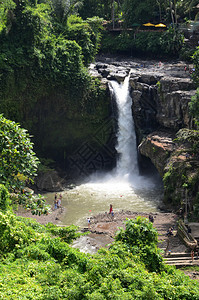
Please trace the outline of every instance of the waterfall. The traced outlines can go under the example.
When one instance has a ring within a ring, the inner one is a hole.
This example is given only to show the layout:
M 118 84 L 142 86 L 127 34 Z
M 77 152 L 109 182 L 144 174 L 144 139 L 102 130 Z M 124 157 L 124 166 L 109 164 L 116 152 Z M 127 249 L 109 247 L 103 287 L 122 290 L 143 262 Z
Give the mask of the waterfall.
M 121 192 L 122 194 L 133 193 L 137 190 L 142 190 L 153 189 L 156 185 L 156 176 L 142 176 L 139 174 L 138 161 L 137 147 L 135 129 L 134 122 L 132 114 L 132 98 L 130 97 L 129 84 L 130 73 L 125 79 L 123 83 L 119 83 L 116 81 L 111 80 L 109 83 L 109 88 L 112 95 L 116 103 L 117 109 L 117 128 L 116 139 L 117 137 L 116 147 L 117 155 L 116 168 L 108 173 L 102 173 L 96 172 L 90 176 L 90 183 L 93 185 L 94 184 L 108 193 L 108 191 L 112 193 L 114 192 L 117 193 Z
M 130 180 L 131 178 L 139 175 L 138 166 L 137 152 L 136 137 L 133 117 L 132 116 L 132 109 L 131 111 L 132 101 L 129 91 L 129 80 L 130 74 L 121 84 L 115 81 L 110 81 L 110 89 L 115 100 L 117 104 L 118 112 L 118 124 L 117 141 L 116 148 L 118 156 L 117 160 L 116 171 L 116 176 L 117 176 L 123 179 Z

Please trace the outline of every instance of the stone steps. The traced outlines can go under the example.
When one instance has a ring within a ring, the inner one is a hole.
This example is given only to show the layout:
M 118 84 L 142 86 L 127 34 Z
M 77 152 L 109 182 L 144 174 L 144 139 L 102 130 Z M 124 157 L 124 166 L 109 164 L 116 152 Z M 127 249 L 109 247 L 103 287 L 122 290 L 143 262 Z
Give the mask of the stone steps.
M 199 265 L 199 259 L 195 257 L 194 258 L 192 262 L 191 254 L 189 253 L 185 253 L 185 252 L 183 253 L 171 253 L 164 257 L 165 261 L 168 265 L 175 265 L 177 267 L 190 266 L 195 265 Z
M 198 266 L 199 264 L 198 262 L 192 261 L 194 262 L 190 261 L 180 261 L 176 262 L 165 262 L 169 265 L 175 265 L 177 269 L 178 268 L 190 266 Z
M 182 252 L 176 253 L 178 252 L 175 253 L 171 253 L 167 255 L 167 258 L 178 258 L 182 257 L 185 258 L 189 257 L 190 259 L 191 255 L 190 253 Z

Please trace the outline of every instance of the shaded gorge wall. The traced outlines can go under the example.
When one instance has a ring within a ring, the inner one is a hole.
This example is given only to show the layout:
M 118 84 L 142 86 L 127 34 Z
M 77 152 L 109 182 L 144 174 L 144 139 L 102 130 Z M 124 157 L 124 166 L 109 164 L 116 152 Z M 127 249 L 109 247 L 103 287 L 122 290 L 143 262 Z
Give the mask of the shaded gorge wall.
M 65 172 L 67 172 L 69 177 L 79 176 L 84 177 L 97 170 L 109 170 L 114 166 L 115 154 L 114 146 L 115 140 L 114 125 L 115 119 L 112 113 L 112 107 L 109 92 L 106 86 L 99 86 L 97 95 L 91 93 L 84 102 L 77 101 L 73 98 L 69 98 L 64 90 L 52 93 L 49 97 L 44 97 L 37 102 L 33 110 L 29 116 L 29 119 L 35 120 L 32 129 L 36 148 L 42 157 L 50 158 L 56 161 L 60 168 Z

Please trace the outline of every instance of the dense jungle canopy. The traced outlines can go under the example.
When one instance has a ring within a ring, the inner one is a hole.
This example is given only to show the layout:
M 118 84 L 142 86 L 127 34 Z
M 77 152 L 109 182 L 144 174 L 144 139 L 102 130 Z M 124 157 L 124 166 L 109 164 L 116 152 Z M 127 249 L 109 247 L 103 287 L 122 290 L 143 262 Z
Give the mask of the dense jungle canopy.
M 43 101 L 58 90 L 68 98 L 78 110 L 82 113 L 91 109 L 93 103 L 97 102 L 102 92 L 99 88 L 99 84 L 88 75 L 87 67 L 95 58 L 97 52 L 107 52 L 131 54 L 158 55 L 170 57 L 180 57 L 188 59 L 194 54 L 194 50 L 189 48 L 184 42 L 183 32 L 177 27 L 181 23 L 188 24 L 190 20 L 197 20 L 199 9 L 196 1 L 169 1 L 165 0 L 157 1 L 153 0 L 139 1 L 114 1 L 102 0 L 98 1 L 90 0 L 74 1 L 53 0 L 45 1 L 17 1 L 7 0 L 0 3 L 0 89 L 1 111 L 7 117 L 18 122 L 34 134 L 34 127 L 38 120 L 31 119 L 31 115 L 37 101 L 42 98 Z M 162 31 L 158 29 L 143 27 L 146 22 L 151 22 L 155 24 L 162 23 L 166 24 L 167 29 Z M 119 27 L 123 30 L 117 34 L 111 34 L 110 29 Z M 197 73 L 198 58 L 195 54 L 196 74 Z

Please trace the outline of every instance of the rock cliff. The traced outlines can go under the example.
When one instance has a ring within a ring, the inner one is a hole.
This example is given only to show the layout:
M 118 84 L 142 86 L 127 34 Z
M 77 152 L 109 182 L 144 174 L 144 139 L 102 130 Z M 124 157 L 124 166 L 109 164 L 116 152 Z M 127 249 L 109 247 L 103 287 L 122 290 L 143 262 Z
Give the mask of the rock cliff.
M 164 184 L 164 196 L 165 200 L 175 206 L 184 207 L 185 211 L 194 211 L 195 216 L 198 216 L 199 208 L 198 204 L 199 200 L 199 152 L 198 148 L 199 144 L 199 131 L 185 129 L 181 129 L 174 135 L 167 132 L 155 132 L 147 136 L 139 146 L 139 150 L 142 155 L 149 157 L 157 169 L 160 175 L 162 176 Z
M 189 73 L 185 71 L 183 62 L 174 62 L 170 63 L 150 61 L 118 61 L 116 62 L 106 58 L 96 64 L 92 70 L 92 74 L 99 77 L 105 84 L 109 80 L 123 81 L 125 77 L 130 71 L 130 90 L 132 98 L 132 111 L 134 118 L 139 148 L 141 155 L 148 157 L 154 165 L 163 179 L 164 183 L 165 196 L 165 200 L 176 206 L 184 205 L 188 209 L 192 210 L 193 206 L 199 210 L 199 198 L 199 190 L 198 186 L 199 180 L 199 170 L 197 146 L 199 136 L 199 132 L 193 131 L 193 121 L 189 114 L 188 105 L 192 97 L 195 93 L 195 87 Z
M 192 96 L 195 92 L 195 87 L 189 73 L 184 71 L 185 64 L 181 62 L 166 63 L 153 61 L 134 61 L 136 60 L 114 61 L 106 58 L 103 63 L 101 60 L 91 67 L 91 74 L 101 79 L 105 84 L 110 80 L 116 80 L 121 83 L 130 71 L 130 83 L 132 99 L 133 103 L 132 108 L 139 143 L 143 136 L 159 128 L 164 128 L 167 130 L 176 132 L 181 128 L 192 128 L 192 120 L 189 115 L 188 104 Z

